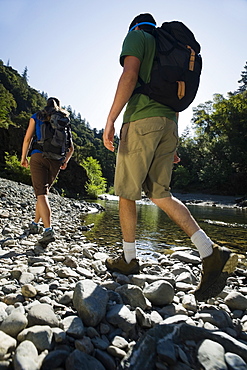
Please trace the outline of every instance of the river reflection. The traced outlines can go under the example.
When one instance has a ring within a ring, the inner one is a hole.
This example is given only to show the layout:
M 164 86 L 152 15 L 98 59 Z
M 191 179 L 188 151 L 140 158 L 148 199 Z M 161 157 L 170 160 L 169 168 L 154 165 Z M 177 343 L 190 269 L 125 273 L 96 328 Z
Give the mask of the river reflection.
M 188 207 L 194 217 L 202 228 L 211 238 L 214 242 L 227 245 L 240 253 L 247 252 L 247 211 L 241 209 L 194 205 Z M 165 249 L 169 249 L 175 246 L 192 246 L 190 238 L 186 236 L 184 232 L 168 218 L 164 212 L 150 202 L 142 202 L 137 204 L 138 216 L 138 222 L 136 236 L 138 250 L 143 252 L 154 251 L 161 252 Z M 89 231 L 85 233 L 88 240 L 96 242 L 99 245 L 107 245 L 110 247 L 114 247 L 121 242 L 121 233 L 119 224 L 118 207 L 118 202 L 114 200 L 99 200 L 98 203 L 102 204 L 105 208 L 105 212 L 95 214 L 83 215 L 82 222 L 87 225 L 94 223 L 94 227 Z

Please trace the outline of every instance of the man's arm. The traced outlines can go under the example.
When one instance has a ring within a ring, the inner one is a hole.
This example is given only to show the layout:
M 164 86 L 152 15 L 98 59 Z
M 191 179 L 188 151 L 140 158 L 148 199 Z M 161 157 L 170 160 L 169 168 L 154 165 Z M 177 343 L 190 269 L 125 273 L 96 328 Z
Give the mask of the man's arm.
M 115 131 L 114 126 L 115 121 L 121 112 L 123 108 L 130 98 L 135 88 L 138 78 L 139 71 L 140 67 L 140 61 L 137 57 L 133 56 L 126 56 L 124 60 L 124 65 L 122 74 L 119 80 L 114 100 L 111 108 L 108 117 L 104 132 L 103 137 L 104 144 L 107 149 L 114 151 L 114 144 L 113 146 L 114 139 L 114 135 Z

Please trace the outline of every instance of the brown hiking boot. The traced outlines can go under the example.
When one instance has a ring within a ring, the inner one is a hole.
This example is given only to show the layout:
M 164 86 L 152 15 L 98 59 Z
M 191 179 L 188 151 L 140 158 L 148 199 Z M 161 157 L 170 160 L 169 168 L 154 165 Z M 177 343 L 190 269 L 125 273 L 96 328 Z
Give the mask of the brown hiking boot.
M 139 273 L 139 263 L 137 259 L 133 259 L 129 262 L 131 263 L 127 263 L 124 258 L 124 254 L 122 254 L 122 255 L 116 258 L 107 258 L 105 262 L 107 269 L 111 270 L 109 271 L 117 272 L 121 273 L 125 275 L 135 274 Z
M 221 247 L 215 244 L 213 247 L 213 253 L 207 257 L 202 260 L 202 275 L 200 283 L 195 290 L 194 293 L 196 300 L 201 301 L 205 301 L 210 298 L 215 297 L 222 291 L 226 284 L 226 281 L 230 274 L 234 272 L 238 262 L 238 256 L 225 247 Z

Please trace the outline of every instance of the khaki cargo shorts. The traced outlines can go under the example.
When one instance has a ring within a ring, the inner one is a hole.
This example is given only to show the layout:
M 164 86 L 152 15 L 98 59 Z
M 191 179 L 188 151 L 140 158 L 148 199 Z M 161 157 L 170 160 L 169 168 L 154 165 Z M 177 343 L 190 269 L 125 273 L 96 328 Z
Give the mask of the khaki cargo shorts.
M 123 124 L 120 134 L 120 141 L 117 158 L 114 186 L 116 195 L 120 196 L 126 199 L 135 200 L 141 199 L 142 189 L 148 198 L 158 199 L 170 196 L 170 184 L 173 166 L 174 154 L 178 144 L 178 128 L 175 122 L 165 117 L 151 117 Z
M 34 190 L 36 197 L 40 195 L 47 195 L 49 192 L 49 190 L 56 178 L 60 170 L 61 163 L 60 161 L 43 158 L 42 153 L 35 153 L 31 155 L 30 166 L 32 182 Z

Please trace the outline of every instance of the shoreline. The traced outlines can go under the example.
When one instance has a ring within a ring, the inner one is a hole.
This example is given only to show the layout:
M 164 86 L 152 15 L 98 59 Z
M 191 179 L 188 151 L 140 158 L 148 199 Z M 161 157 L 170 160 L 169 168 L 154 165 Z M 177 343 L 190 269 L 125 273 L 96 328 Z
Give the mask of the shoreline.
M 189 247 L 174 249 L 170 254 L 152 253 L 148 259 L 140 259 L 140 273 L 128 276 L 108 271 L 105 264 L 106 257 L 120 255 L 122 248 L 112 250 L 107 243 L 101 246 L 94 242 L 88 242 L 79 214 L 104 210 L 99 204 L 89 203 L 59 196 L 54 194 L 50 196 L 56 240 L 44 248 L 38 243 L 40 235 L 23 235 L 23 226 L 28 224 L 32 215 L 35 201 L 31 187 L 8 180 L 3 180 L 0 184 L 0 225 L 1 229 L 0 252 L 0 368 L 4 370 L 16 369 L 49 370 L 53 369 L 66 370 L 88 369 L 107 370 L 144 370 L 171 369 L 198 370 L 205 367 L 216 368 L 219 360 L 224 368 L 247 368 L 247 291 L 246 286 L 247 274 L 243 256 L 239 255 L 239 263 L 235 273 L 228 278 L 226 286 L 218 296 L 205 302 L 197 302 L 192 292 L 199 283 L 201 272 L 201 261 L 197 251 Z
M 197 205 L 204 206 L 221 207 L 232 208 L 247 209 L 247 200 L 243 197 L 239 196 L 234 196 L 214 195 L 199 193 L 181 193 L 173 192 L 172 195 L 187 205 Z M 98 199 L 103 200 L 112 200 L 117 201 L 119 196 L 111 195 L 106 193 L 98 196 Z M 144 196 L 141 200 L 136 201 L 138 205 L 138 203 L 142 203 L 151 202 L 148 198 Z M 242 199 L 242 201 L 239 200 Z

